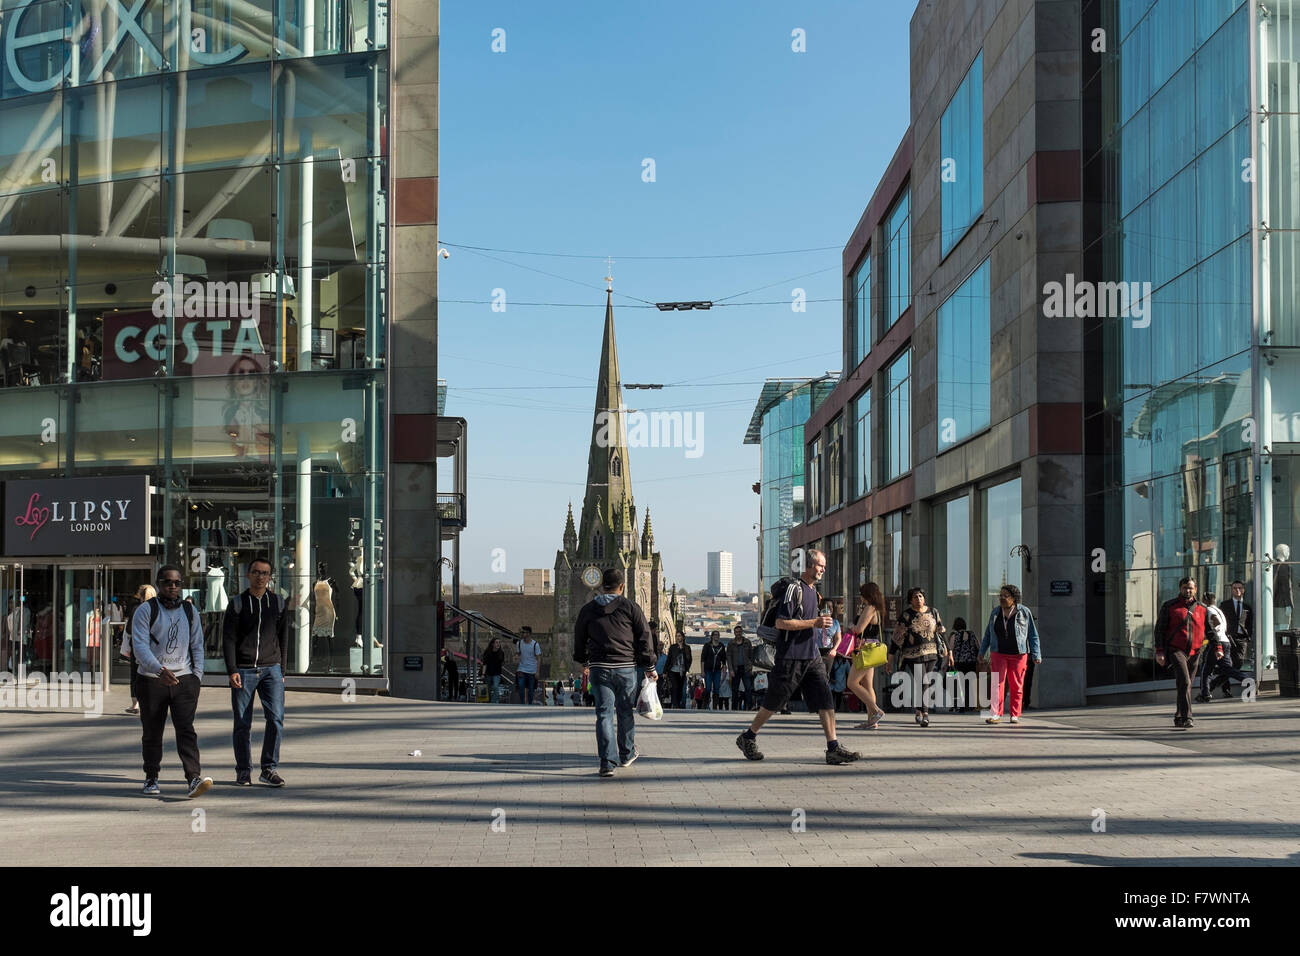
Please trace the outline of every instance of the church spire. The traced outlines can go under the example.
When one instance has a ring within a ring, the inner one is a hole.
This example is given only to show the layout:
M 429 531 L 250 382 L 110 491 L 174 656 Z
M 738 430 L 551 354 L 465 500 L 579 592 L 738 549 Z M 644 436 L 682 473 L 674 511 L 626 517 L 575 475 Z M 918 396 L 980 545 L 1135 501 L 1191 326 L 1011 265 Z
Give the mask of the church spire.
M 572 509 L 572 503 L 569 502 L 563 539 L 564 551 L 571 553 L 576 552 L 577 548 L 577 533 L 575 527 Z
M 615 551 L 635 550 L 637 546 L 631 508 L 630 465 L 627 444 L 626 412 L 622 401 L 621 384 L 612 305 L 612 292 L 608 289 L 600 364 L 597 383 L 589 456 L 587 480 L 579 533 L 584 550 L 590 548 L 593 535 L 599 530 L 611 535 L 610 546 Z
M 654 537 L 651 522 L 650 511 L 648 506 L 645 511 L 645 521 L 641 537 L 641 548 L 642 556 L 648 558 L 652 555 L 654 546 Z

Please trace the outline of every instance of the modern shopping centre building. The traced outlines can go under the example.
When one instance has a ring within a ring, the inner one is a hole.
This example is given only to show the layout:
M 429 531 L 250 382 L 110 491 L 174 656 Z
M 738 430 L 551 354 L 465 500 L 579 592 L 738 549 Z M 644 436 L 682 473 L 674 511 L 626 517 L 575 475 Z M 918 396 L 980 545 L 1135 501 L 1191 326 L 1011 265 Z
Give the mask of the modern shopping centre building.
M 464 421 L 438 418 L 436 359 L 437 59 L 438 3 L 431 0 L 0 0 L 0 555 L 0 613 L 6 670 L 110 670 L 130 598 L 165 562 L 179 565 L 207 636 L 208 671 L 221 681 L 220 620 L 255 557 L 266 557 L 291 615 L 289 686 L 338 685 L 341 678 L 408 696 L 435 696 L 435 620 L 442 542 L 464 526 Z M 438 457 L 453 458 L 461 484 L 440 497 L 434 484 Z

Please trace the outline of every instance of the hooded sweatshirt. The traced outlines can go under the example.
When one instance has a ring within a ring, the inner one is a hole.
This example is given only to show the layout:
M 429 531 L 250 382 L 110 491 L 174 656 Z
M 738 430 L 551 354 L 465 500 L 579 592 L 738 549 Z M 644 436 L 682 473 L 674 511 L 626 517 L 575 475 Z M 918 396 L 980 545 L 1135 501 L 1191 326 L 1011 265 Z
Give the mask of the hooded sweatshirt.
M 645 617 L 639 606 L 619 594 L 602 593 L 582 607 L 575 623 L 574 661 L 593 667 L 632 667 L 638 665 L 652 670 L 657 662 L 657 655 Z

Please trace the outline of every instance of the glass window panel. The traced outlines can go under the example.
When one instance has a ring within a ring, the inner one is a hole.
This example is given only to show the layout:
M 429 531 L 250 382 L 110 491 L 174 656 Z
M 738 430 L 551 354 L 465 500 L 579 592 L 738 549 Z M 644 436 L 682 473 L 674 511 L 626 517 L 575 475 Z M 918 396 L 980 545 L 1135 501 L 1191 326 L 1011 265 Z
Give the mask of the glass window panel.
M 3 384 L 11 386 L 4 394 L 4 414 L 0 416 L 0 471 L 42 471 L 63 467 L 68 442 L 63 400 L 56 389 L 18 389 L 15 374 L 11 374 Z M 13 369 L 8 360 L 12 357 L 13 327 L 7 313 L 0 313 L 0 378 Z M 48 426 L 49 419 L 55 423 L 52 431 Z
M 386 47 L 388 28 L 388 4 L 367 0 L 276 0 L 281 15 L 277 19 L 279 45 L 284 57 L 320 56 L 334 53 L 363 52 Z M 305 12 L 310 14 L 311 30 L 303 30 L 303 24 L 307 22 Z
M 373 57 L 347 56 L 317 60 L 292 62 L 284 66 L 277 87 L 278 115 L 284 118 L 283 142 L 277 155 L 285 159 L 299 161 L 310 155 L 322 160 L 357 159 L 381 154 L 380 132 L 386 122 L 387 104 L 387 77 L 382 61 L 374 66 L 379 72 L 377 87 L 379 99 L 372 119 L 369 98 Z
M 1222 25 L 1236 8 L 1243 4 L 1245 0 L 1196 0 L 1195 16 L 1196 26 L 1196 34 L 1195 41 L 1198 46 L 1211 37 Z
M 1151 92 L 1150 19 L 1143 19 L 1123 41 L 1120 54 L 1120 90 L 1121 122 L 1125 123 L 1143 106 L 1149 101 Z
M 1123 440 L 1123 480 L 1125 484 L 1149 478 L 1152 473 L 1151 439 L 1156 411 L 1159 403 L 1157 392 L 1153 391 L 1143 396 L 1126 401 L 1124 405 Z
M 1156 0 L 1148 16 L 1152 63 L 1151 88 L 1153 92 L 1160 89 L 1180 68 L 1192 54 L 1194 49 L 1194 18 L 1186 0 Z
M 998 595 L 1002 586 L 1008 583 L 1022 588 L 1022 558 L 1011 554 L 1012 549 L 1023 543 L 1021 532 L 1021 519 L 1022 511 L 1020 478 L 988 488 L 984 493 L 985 577 L 981 620 L 987 619 L 997 605 Z
M 893 480 L 911 468 L 910 448 L 911 428 L 910 403 L 910 349 L 908 349 L 887 369 L 886 378 L 888 385 L 888 425 L 887 470 L 888 480 Z
M 982 51 L 975 59 L 953 97 L 941 120 L 941 145 L 944 168 L 940 184 L 942 253 L 946 255 L 980 214 L 983 204 L 983 146 Z
M 1126 215 L 1138 204 L 1144 201 L 1150 193 L 1152 168 L 1148 153 L 1150 116 L 1149 107 L 1145 106 L 1123 127 L 1118 154 L 1120 169 L 1119 195 L 1121 214 Z
M 30 3 L 20 6 L 20 0 L 3 0 L 0 5 L 4 23 L 5 55 L 0 57 L 0 98 L 13 98 L 49 91 L 61 85 L 71 69 L 66 38 L 68 18 L 66 5 L 60 0 Z
M 855 497 L 860 497 L 871 490 L 871 459 L 872 447 L 871 424 L 871 392 L 868 387 L 854 402 L 855 439 L 854 454 Z
M 1250 244 L 1249 237 L 1242 237 L 1227 249 L 1200 263 L 1197 270 L 1198 292 L 1198 366 L 1205 367 L 1250 346 L 1252 297 Z M 1285 344 L 1299 344 L 1288 339 Z
M 826 469 L 827 473 L 827 498 L 826 505 L 828 510 L 836 508 L 844 503 L 844 450 L 843 417 L 838 415 L 830 424 L 827 429 Z
M 872 343 L 872 330 L 870 306 L 871 253 L 868 249 L 852 277 L 853 313 L 853 357 L 852 366 L 856 367 L 869 353 Z
M 910 192 L 906 188 L 886 219 L 887 240 L 883 266 L 883 280 L 885 284 L 882 295 L 885 305 L 887 325 L 892 326 L 910 304 Z
M 1198 151 L 1206 148 L 1245 118 L 1249 111 L 1249 42 L 1247 34 L 1247 9 L 1242 9 L 1233 17 L 1232 24 L 1212 37 L 1195 56 L 1196 92 L 1195 101 Z
M 1185 66 L 1153 97 L 1149 107 L 1149 141 L 1157 145 L 1150 153 L 1150 188 L 1156 190 L 1192 160 L 1196 151 L 1195 73 L 1193 63 Z
M 65 98 L 64 135 L 67 146 L 68 179 L 83 183 L 113 179 L 155 176 L 161 171 L 162 145 L 161 88 L 155 78 L 129 82 L 103 83 L 68 91 Z
M 266 61 L 272 58 L 275 35 L 273 23 L 273 0 L 191 0 L 190 44 L 182 44 L 181 56 L 175 57 L 181 69 L 196 69 L 235 61 L 240 62 Z M 196 39 L 193 31 L 203 31 Z
M 952 629 L 955 617 L 963 617 L 973 629 L 979 629 L 970 624 L 972 613 L 970 606 L 970 500 L 967 495 L 935 506 L 932 512 L 933 528 L 933 590 L 932 601 L 940 610 L 941 615 Z
M 1195 167 L 1187 167 L 1154 195 L 1149 204 L 1150 220 L 1147 239 L 1151 254 L 1151 275 L 1145 279 L 1151 283 L 1157 289 L 1195 264 L 1197 248 L 1195 214 L 1197 203 L 1195 194 L 1197 182 Z
M 178 173 L 220 167 L 257 166 L 270 161 L 273 151 L 272 120 L 271 63 L 250 63 L 199 70 L 167 77 L 163 109 L 165 131 L 164 146 L 167 166 Z
M 1151 260 L 1152 239 L 1151 234 L 1151 215 L 1152 201 L 1147 201 L 1123 219 L 1122 232 L 1120 237 L 1122 244 L 1122 255 L 1123 281 L 1130 282 L 1152 281 Z
M 1151 338 L 1152 366 L 1152 384 L 1159 386 L 1189 374 L 1197 368 L 1197 270 L 1189 270 L 1177 279 L 1158 289 L 1152 296 L 1149 315 L 1150 323 L 1144 328 L 1130 328 L 1124 333 L 1129 341 L 1147 337 Z
M 0 197 L 23 192 L 46 190 L 64 178 L 64 164 L 62 142 L 62 93 L 55 92 L 3 105 L 3 133 L 0 137 Z M 0 226 L 2 226 L 6 210 L 11 210 L 14 200 L 0 198 Z M 8 234 L 0 228 L 0 236 Z
M 163 410 L 164 388 L 155 382 L 134 383 L 101 383 L 81 386 L 74 427 L 74 458 L 78 468 L 138 468 L 155 469 L 164 456 L 166 430 Z
M 938 417 L 937 441 L 940 452 L 989 425 L 991 398 L 989 260 L 985 260 L 957 290 L 940 306 L 938 318 Z
M 1197 217 L 1197 258 L 1207 258 L 1249 230 L 1251 211 L 1251 184 L 1242 180 L 1241 158 L 1250 156 L 1248 123 L 1243 122 L 1235 130 L 1204 153 L 1197 162 L 1196 194 L 1194 200 Z

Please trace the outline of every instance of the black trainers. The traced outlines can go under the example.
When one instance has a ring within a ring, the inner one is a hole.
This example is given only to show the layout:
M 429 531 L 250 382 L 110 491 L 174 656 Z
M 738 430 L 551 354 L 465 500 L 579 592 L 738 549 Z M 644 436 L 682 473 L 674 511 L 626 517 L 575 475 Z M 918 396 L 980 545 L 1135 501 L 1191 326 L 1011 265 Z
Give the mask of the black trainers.
M 1182 725 L 1183 729 L 1192 729 L 1195 725 L 1193 718 L 1189 716 L 1184 721 Z
M 146 779 L 142 792 L 143 794 L 150 795 L 160 795 L 161 792 L 156 778 L 151 777 Z
M 251 786 L 251 773 L 246 771 L 237 774 L 236 785 L 242 787 L 246 787 Z
M 841 745 L 837 744 L 836 748 L 826 752 L 826 763 L 830 765 L 840 765 L 850 763 L 860 759 L 861 754 L 857 752 L 849 751 Z
M 615 774 L 615 769 L 613 765 L 602 765 L 599 771 L 599 776 L 605 778 L 612 778 Z
M 757 749 L 756 738 L 748 737 L 743 733 L 735 739 L 737 745 L 747 759 L 752 760 L 760 760 L 764 759 L 764 754 Z
M 1212 701 L 1212 699 L 1209 695 L 1205 694 L 1200 694 L 1195 697 L 1195 701 L 1201 703 L 1208 703 Z
M 1174 726 L 1176 729 L 1180 729 L 1184 728 L 1186 724 L 1187 718 L 1175 716 L 1174 721 Z
M 193 799 L 205 793 L 213 786 L 213 781 L 211 777 L 195 777 L 189 783 L 188 796 Z
M 1233 696 L 1229 687 L 1230 686 L 1226 685 L 1222 687 L 1223 697 L 1230 700 Z
M 259 781 L 263 784 L 273 787 L 284 787 L 285 781 L 273 770 L 265 770 L 260 774 Z

